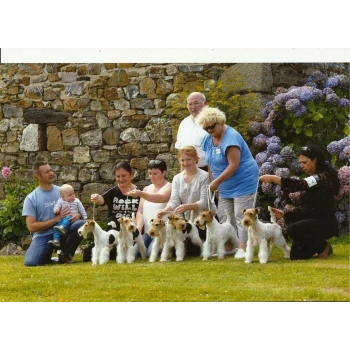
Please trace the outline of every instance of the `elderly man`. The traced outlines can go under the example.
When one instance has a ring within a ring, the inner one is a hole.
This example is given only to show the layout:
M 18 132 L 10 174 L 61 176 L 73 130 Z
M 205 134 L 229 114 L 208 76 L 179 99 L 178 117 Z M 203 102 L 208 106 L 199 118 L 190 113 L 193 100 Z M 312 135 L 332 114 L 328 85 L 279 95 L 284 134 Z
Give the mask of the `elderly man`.
M 205 105 L 207 105 L 206 97 L 202 93 L 198 92 L 193 92 L 188 96 L 187 101 L 187 105 L 190 115 L 181 121 L 179 127 L 177 136 L 177 140 L 175 144 L 175 149 L 181 149 L 185 146 L 191 145 L 195 147 L 199 156 L 198 167 L 202 169 L 207 171 L 207 164 L 205 159 L 205 155 L 201 147 L 202 140 L 207 133 L 200 126 L 196 124 L 195 120 L 197 116 L 202 110 Z

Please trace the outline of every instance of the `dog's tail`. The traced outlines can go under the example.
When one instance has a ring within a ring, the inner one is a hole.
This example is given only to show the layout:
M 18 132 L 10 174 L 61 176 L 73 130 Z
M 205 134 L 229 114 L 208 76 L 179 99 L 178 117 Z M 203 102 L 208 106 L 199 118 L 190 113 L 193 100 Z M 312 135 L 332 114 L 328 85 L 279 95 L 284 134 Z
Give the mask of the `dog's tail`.
M 268 206 L 268 210 L 270 214 L 270 219 L 271 223 L 276 223 L 276 218 L 275 214 L 270 206 Z

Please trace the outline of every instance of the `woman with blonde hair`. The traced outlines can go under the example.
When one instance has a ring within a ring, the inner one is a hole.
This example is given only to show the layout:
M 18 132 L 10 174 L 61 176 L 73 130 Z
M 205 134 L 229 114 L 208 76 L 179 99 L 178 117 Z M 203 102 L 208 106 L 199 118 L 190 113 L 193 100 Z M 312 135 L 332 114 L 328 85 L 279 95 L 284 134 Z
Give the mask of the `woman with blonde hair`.
M 218 191 L 219 196 L 217 216 L 222 224 L 226 219 L 225 211 L 232 212 L 232 225 L 236 227 L 240 243 L 235 258 L 244 258 L 247 239 L 247 231 L 242 224 L 243 216 L 242 210 L 246 208 L 250 208 L 255 206 L 255 194 L 257 190 L 259 170 L 256 162 L 251 153 L 247 144 L 239 132 L 226 124 L 226 117 L 224 113 L 217 108 L 205 107 L 196 118 L 196 122 L 208 133 L 204 138 L 202 142 L 202 147 L 206 155 L 206 160 L 209 166 L 210 186 L 210 191 Z

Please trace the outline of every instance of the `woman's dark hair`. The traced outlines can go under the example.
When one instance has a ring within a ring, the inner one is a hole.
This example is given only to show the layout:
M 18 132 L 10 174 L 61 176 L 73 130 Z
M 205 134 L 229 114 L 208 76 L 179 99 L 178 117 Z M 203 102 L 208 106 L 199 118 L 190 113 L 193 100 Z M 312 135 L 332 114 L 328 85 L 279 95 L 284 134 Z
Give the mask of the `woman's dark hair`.
M 127 161 L 120 161 L 122 162 L 118 162 L 114 167 L 114 174 L 115 172 L 115 171 L 119 169 L 123 169 L 130 173 L 131 175 L 133 172 L 133 171 L 130 165 Z
M 164 160 L 156 159 L 149 161 L 149 162 L 147 166 L 148 169 L 158 169 L 162 172 L 166 171 L 167 170 L 167 166 L 165 161 Z
M 300 152 L 299 150 L 299 155 L 302 155 L 312 160 L 316 158 L 317 159 L 316 166 L 316 172 L 326 171 L 330 174 L 333 181 L 337 188 L 337 192 L 338 192 L 340 185 L 338 177 L 338 173 L 326 159 L 326 158 L 322 150 L 318 147 L 314 145 L 309 145 L 307 146 L 301 147 Z

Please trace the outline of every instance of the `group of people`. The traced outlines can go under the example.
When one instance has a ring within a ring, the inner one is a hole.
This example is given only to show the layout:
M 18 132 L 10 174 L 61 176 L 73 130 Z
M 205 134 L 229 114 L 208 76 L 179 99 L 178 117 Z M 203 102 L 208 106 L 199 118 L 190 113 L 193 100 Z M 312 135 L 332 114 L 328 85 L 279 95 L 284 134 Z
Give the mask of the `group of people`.
M 300 199 L 301 207 L 288 211 L 274 210 L 276 217 L 280 218 L 284 216 L 285 222 L 288 226 L 288 234 L 293 240 L 291 251 L 291 259 L 307 259 L 318 253 L 318 258 L 327 258 L 333 251 L 327 239 L 338 235 L 337 224 L 334 213 L 334 196 L 339 188 L 337 173 L 326 161 L 324 155 L 318 147 L 312 146 L 303 147 L 300 151 L 299 160 L 302 168 L 309 176 L 304 179 L 283 178 L 273 175 L 264 175 L 259 178 L 258 166 L 241 134 L 227 124 L 225 114 L 217 108 L 209 107 L 203 93 L 195 92 L 188 95 L 187 104 L 190 115 L 180 123 L 175 146 L 178 150 L 178 157 L 181 167 L 181 172 L 173 177 L 172 184 L 166 179 L 167 169 L 166 161 L 159 159 L 151 160 L 147 166 L 148 176 L 151 184 L 141 190 L 132 182 L 133 171 L 129 163 L 125 161 L 119 162 L 114 169 L 116 185 L 104 193 L 91 195 L 91 203 L 108 206 L 108 222 L 115 221 L 118 229 L 118 218 L 135 216 L 138 230 L 142 233 L 148 256 L 150 255 L 153 241 L 147 233 L 151 219 L 158 217 L 163 218 L 171 212 L 182 216 L 187 220 L 196 217 L 202 209 L 214 209 L 219 222 L 226 222 L 226 212 L 231 213 L 231 222 L 237 233 L 240 245 L 235 250 L 227 241 L 225 254 L 234 254 L 236 259 L 244 258 L 248 236 L 246 228 L 242 225 L 243 209 L 255 207 L 259 181 L 279 184 L 285 193 L 301 191 Z M 22 214 L 26 219 L 27 226 L 33 238 L 25 257 L 25 266 L 36 266 L 50 262 L 53 250 L 60 247 L 59 263 L 71 263 L 76 249 L 82 238 L 77 234 L 77 230 L 84 222 L 86 215 L 71 186 L 65 185 L 60 188 L 54 184 L 54 175 L 48 163 L 40 162 L 35 165 L 34 170 L 40 186 L 26 197 Z M 60 237 L 53 236 L 56 230 L 60 233 Z M 61 222 L 62 218 L 66 220 L 66 227 Z M 201 232 L 201 238 L 205 240 L 205 233 Z

